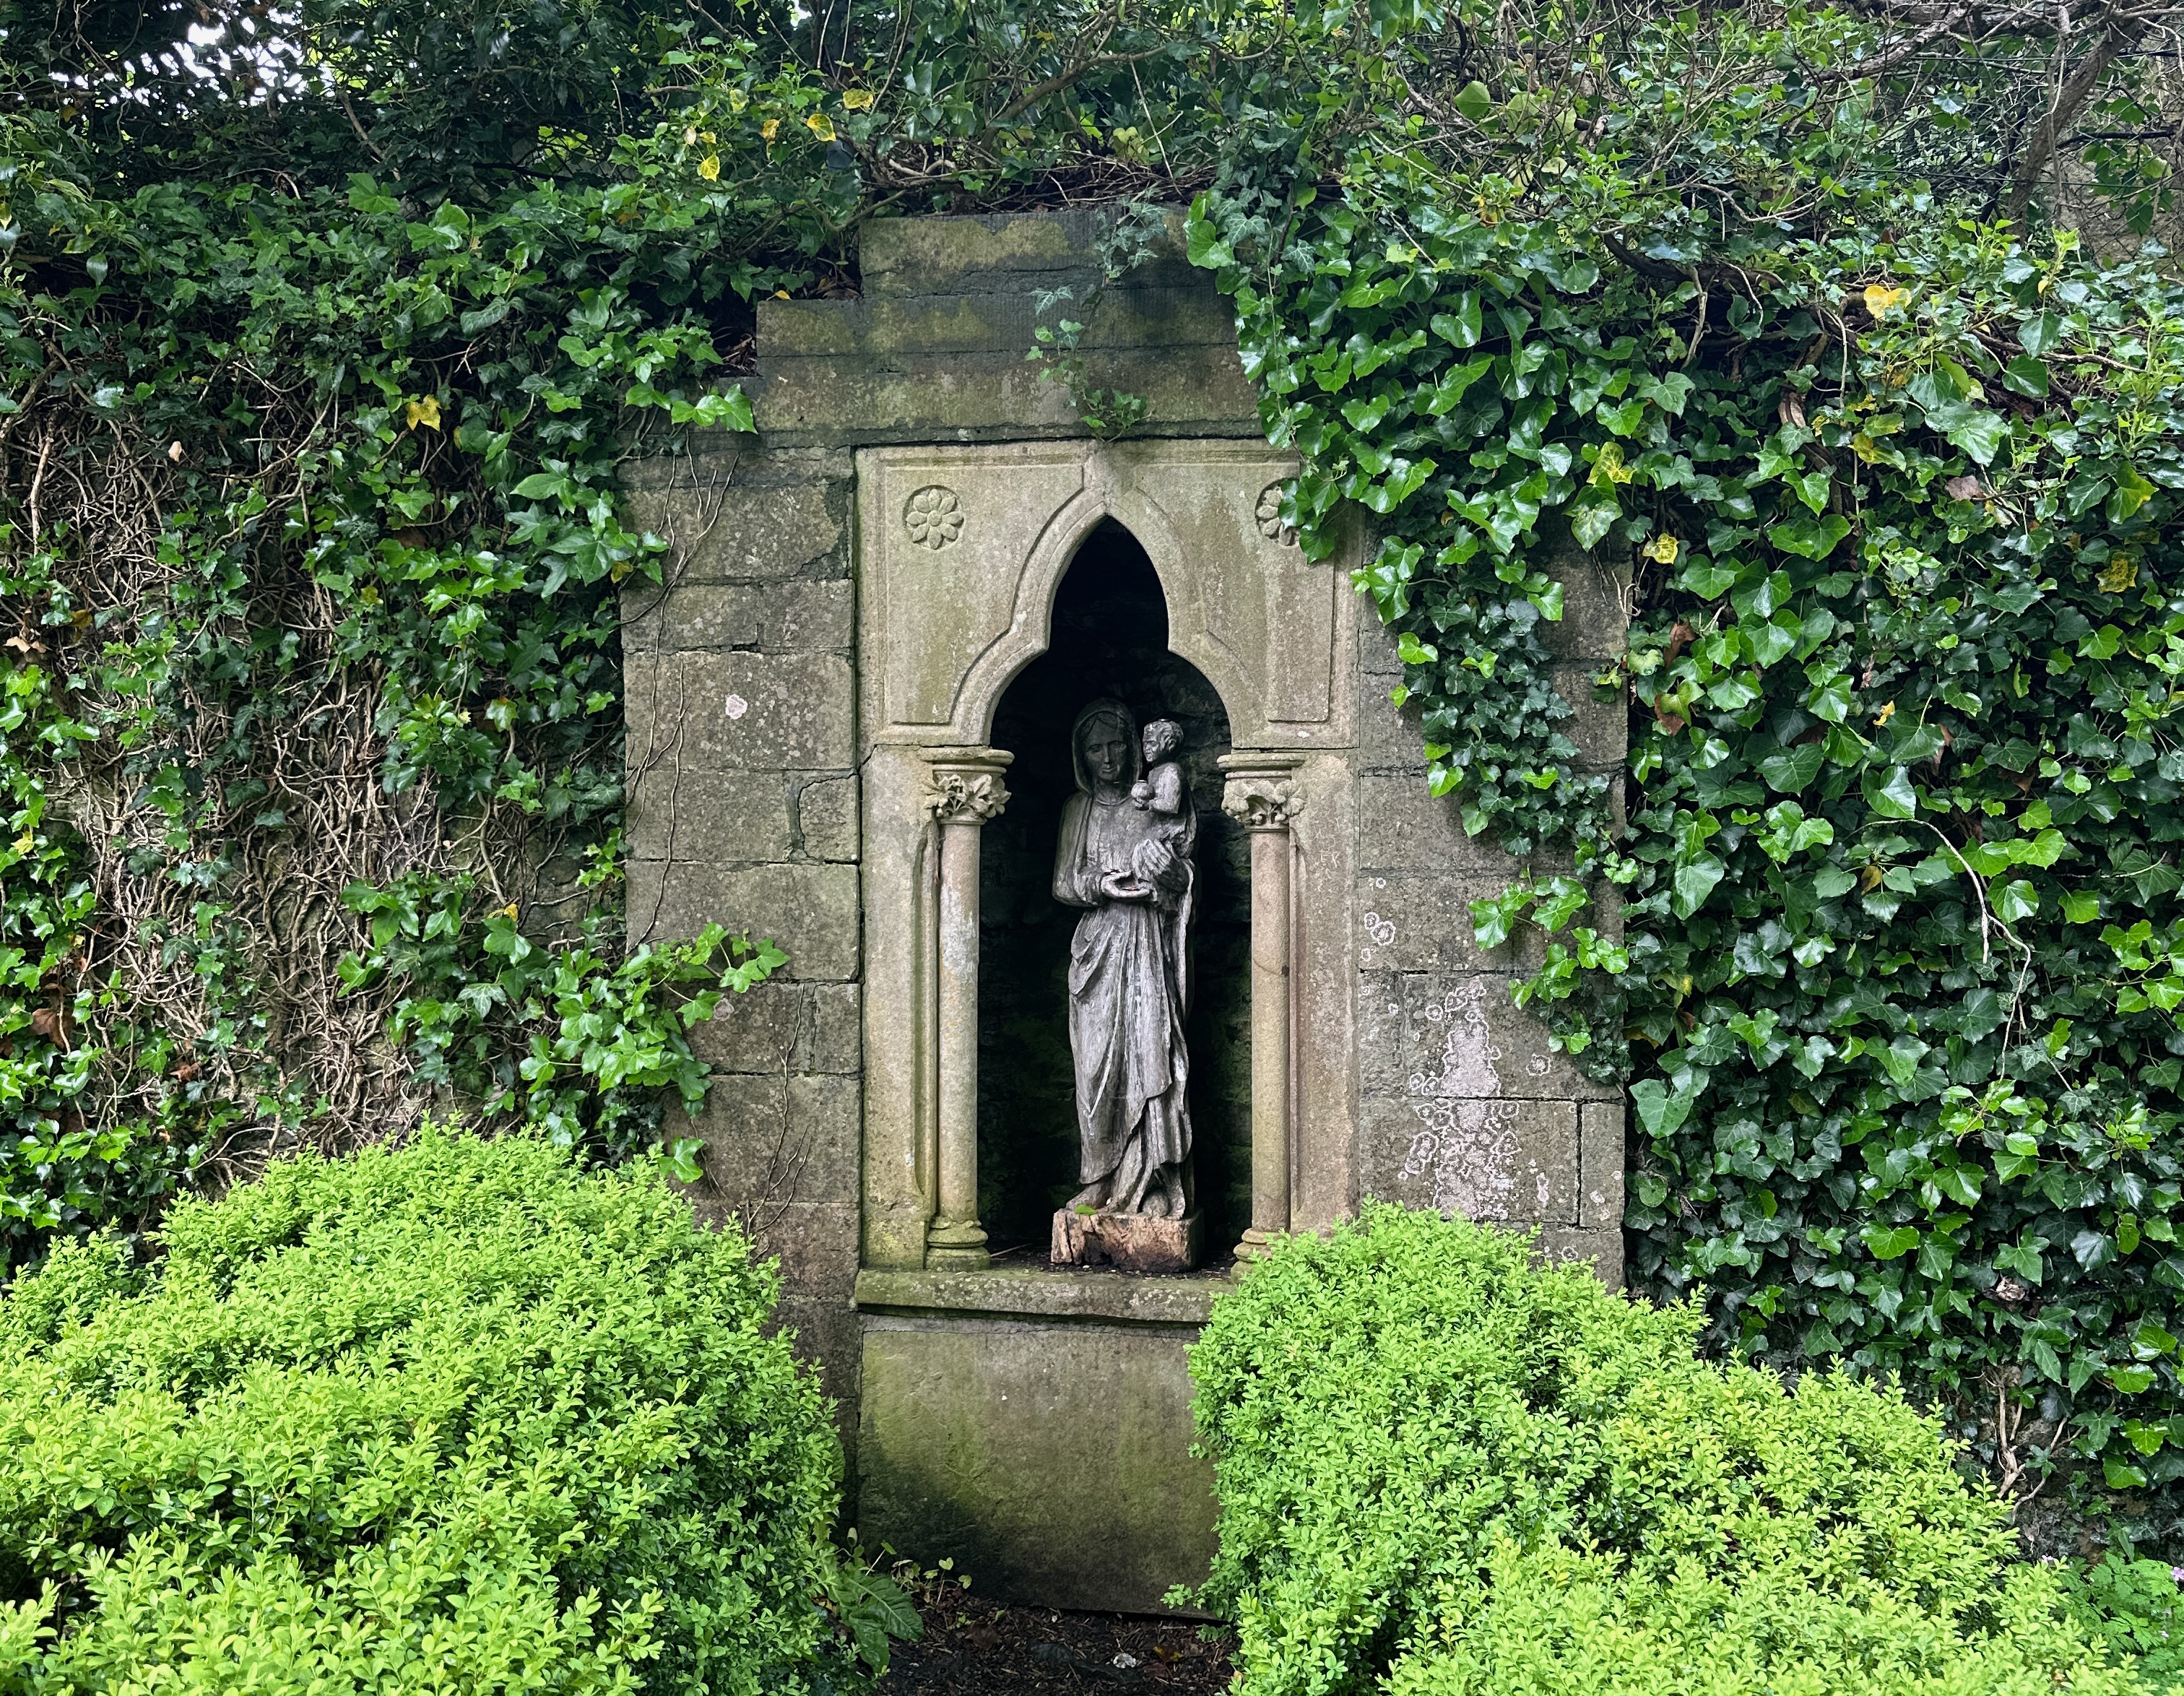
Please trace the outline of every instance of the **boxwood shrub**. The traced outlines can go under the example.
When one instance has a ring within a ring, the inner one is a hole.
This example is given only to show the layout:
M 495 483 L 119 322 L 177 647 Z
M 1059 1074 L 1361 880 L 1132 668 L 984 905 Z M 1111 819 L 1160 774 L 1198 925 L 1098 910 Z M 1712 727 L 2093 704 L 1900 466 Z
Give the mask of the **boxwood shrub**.
M 2136 1675 L 2065 1617 L 2057 1573 L 2020 1560 L 2003 1503 L 1959 1472 L 1941 1426 L 1892 1389 L 1814 1373 L 1791 1388 L 1766 1371 L 1697 1359 L 1698 1308 L 1656 1308 L 1608 1293 L 1584 1268 L 1538 1268 L 1524 1236 L 1371 1204 L 1354 1225 L 1285 1242 L 1221 1302 L 1192 1357 L 1199 1434 L 1218 1467 L 1221 1548 L 1201 1599 L 1236 1622 L 1243 1696 L 1316 1696 L 1386 1689 L 1399 1696 L 1664 1696 L 1719 1692 L 2089 1695 L 2138 1688 Z
M 824 1600 L 841 1583 L 827 1537 L 840 1487 L 840 1453 L 821 1396 L 780 1337 L 765 1335 L 776 1282 L 738 1234 L 711 1232 L 650 1172 L 586 1173 L 543 1141 L 428 1132 L 402 1148 L 285 1163 L 217 1202 L 181 1201 L 166 1219 L 163 1258 L 142 1265 L 113 1242 L 63 1247 L 0 1298 L 0 1692 L 534 1693 L 823 1691 L 858 1682 Z

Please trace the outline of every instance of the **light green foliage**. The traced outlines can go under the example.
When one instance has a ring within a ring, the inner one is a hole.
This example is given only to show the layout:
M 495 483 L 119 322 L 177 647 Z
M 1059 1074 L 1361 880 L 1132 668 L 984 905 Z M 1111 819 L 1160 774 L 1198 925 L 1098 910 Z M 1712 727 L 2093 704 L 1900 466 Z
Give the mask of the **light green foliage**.
M 2112 1658 L 2131 1657 L 2148 1680 L 2173 1689 L 2184 1672 L 2184 1640 L 2176 1630 L 2181 1570 L 2159 1560 L 2131 1558 L 2125 1551 L 2112 1549 L 2096 1563 L 2068 1568 L 2063 1574 L 2067 1610 L 2091 1634 L 2107 1644 Z
M 1768 1372 L 1696 1358 L 1702 1313 L 1632 1302 L 1607 1292 L 1585 1269 L 1539 1269 L 1526 1237 L 1371 1203 L 1362 1219 L 1323 1238 L 1291 1238 L 1219 1303 L 1192 1359 L 1199 1433 L 1218 1467 L 1222 1546 L 1203 1599 L 1236 1621 L 1245 1696 L 1301 1696 L 1390 1688 L 1401 1692 L 1864 1690 L 1953 1692 L 2121 1691 L 2135 1688 L 2062 1614 L 2053 1570 L 2020 1563 L 2003 1504 L 1960 1476 L 1941 1426 L 1892 1390 L 1815 1372 L 1791 1390 Z
M 827 1538 L 840 1481 L 840 1454 L 820 1394 L 769 1322 L 776 1281 L 736 1231 L 710 1232 L 647 1167 L 588 1176 L 566 1152 L 529 1135 L 489 1141 L 428 1129 L 404 1148 L 281 1163 L 216 1203 L 178 1202 L 164 1225 L 164 1258 L 148 1269 L 109 1238 L 61 1249 L 0 1298 L 0 1689 L 11 1691 L 746 1692 L 857 1688 L 855 1640 L 832 1623 L 870 1587 L 838 1570 Z

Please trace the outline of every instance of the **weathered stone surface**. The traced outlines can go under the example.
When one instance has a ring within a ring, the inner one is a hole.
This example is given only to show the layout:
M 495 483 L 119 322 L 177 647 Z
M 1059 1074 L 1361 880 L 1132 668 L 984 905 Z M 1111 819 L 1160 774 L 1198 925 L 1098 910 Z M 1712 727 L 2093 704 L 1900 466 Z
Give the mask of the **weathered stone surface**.
M 1179 1219 L 1063 1208 L 1053 1215 L 1050 1258 L 1056 1264 L 1111 1269 L 1123 1272 L 1174 1275 L 1189 1271 L 1197 1264 L 1203 1252 L 1202 1219 L 1195 1211 Z
M 1412 873 L 1381 873 L 1361 879 L 1357 913 L 1357 962 L 1360 972 L 1502 973 L 1529 972 L 1544 952 L 1536 929 L 1526 926 L 1513 940 L 1490 950 L 1478 945 L 1469 903 L 1497 895 L 1509 885 L 1518 870 L 1513 864 L 1499 873 L 1440 874 Z
M 679 589 L 704 584 L 846 575 L 844 546 L 850 496 L 844 466 L 837 455 L 774 451 L 744 466 L 733 462 L 709 483 L 632 489 L 628 496 L 633 523 L 666 537 L 674 549 L 667 578 Z M 643 604 L 658 594 L 657 587 L 637 585 L 626 591 Z M 698 462 L 702 468 L 721 463 L 710 458 Z
M 1421 1095 L 1403 1096 L 1368 1096 L 1362 1103 L 1362 1179 L 1367 1193 L 1408 1206 L 1432 1208 L 1476 1219 L 1516 1223 L 1577 1224 L 1580 1207 L 1578 1103 L 1565 1100 L 1522 1101 Z
M 706 858 L 722 862 L 778 862 L 790 857 L 794 839 L 785 783 L 772 772 L 721 772 L 690 767 L 678 761 L 672 743 L 649 764 L 630 763 L 625 829 L 632 855 L 664 859 Z
M 998 1264 L 979 1272 L 866 1270 L 859 1275 L 855 1294 L 859 1309 L 877 1313 L 1025 1319 L 1109 1319 L 1153 1324 L 1201 1325 L 1209 1318 L 1213 1300 L 1233 1287 L 1233 1278 L 1226 1273 L 1203 1273 L 1192 1276 L 1119 1276 Z
M 1580 1191 L 1579 1223 L 1585 1227 L 1619 1232 L 1624 1212 L 1628 1107 L 1622 1100 L 1581 1102 L 1580 1157 Z
M 858 1380 L 862 1344 L 861 1325 L 856 1312 L 838 1301 L 784 1293 L 776 1307 L 775 1326 L 778 1331 L 793 1334 L 794 1353 L 818 1367 L 822 1389 L 833 1404 L 830 1411 L 844 1447 L 845 1500 L 853 1501 L 857 1468 Z
M 1623 610 L 1628 582 L 1627 572 L 1572 546 L 1550 569 L 1564 587 L 1564 617 L 1557 622 L 1541 626 L 1546 644 L 1563 659 L 1601 663 L 1624 651 L 1627 623 Z
M 851 862 L 858 858 L 858 787 L 854 777 L 813 778 L 804 783 L 797 795 L 798 845 L 804 857 L 833 862 Z
M 854 762 L 854 679 L 849 659 L 833 654 L 774 655 L 739 652 L 675 652 L 627 672 L 629 757 L 674 762 L 687 769 L 779 773 L 786 769 L 845 769 Z
M 760 1252 L 778 1259 L 784 1291 L 845 1308 L 850 1303 L 857 1267 L 858 1219 L 853 1204 L 790 1202 L 771 1208 L 755 1220 L 755 1234 Z
M 1367 873 L 1412 870 L 1435 873 L 1513 873 L 1515 863 L 1492 839 L 1465 835 L 1451 798 L 1431 796 L 1421 775 L 1407 772 L 1393 775 L 1367 773 L 1358 778 L 1360 817 L 1373 821 L 1369 828 L 1360 831 L 1359 865 Z
M 1625 757 L 1628 745 L 1627 705 L 1622 699 L 1602 699 L 1593 682 L 1597 665 L 1563 665 L 1555 667 L 1550 675 L 1557 692 L 1573 707 L 1573 716 L 1562 722 L 1560 728 L 1578 745 L 1580 761 L 1593 769 L 1620 768 Z
M 1034 1324 L 987 1319 L 933 1320 L 866 1315 L 861 1381 L 859 1535 L 868 1548 L 887 1544 L 924 1565 L 948 1557 L 973 1577 L 981 1593 L 1007 1603 L 1156 1612 L 1171 1586 L 1202 1582 L 1215 1546 L 1211 1463 L 1191 1458 L 1190 1327 Z
M 1612 1290 L 1621 1290 L 1624 1278 L 1624 1252 L 1620 1228 L 1587 1229 L 1549 1224 L 1540 1228 L 1539 1247 L 1546 1258 L 1556 1264 L 1583 1263 L 1591 1266 L 1598 1278 Z
M 693 1052 L 717 1072 L 772 1073 L 792 1063 L 806 1013 L 807 987 L 787 980 L 776 979 L 755 985 L 743 994 L 722 996 L 711 1018 L 688 1032 Z
M 800 1069 L 813 1074 L 861 1074 L 861 990 L 856 984 L 820 984 L 810 988 L 807 1018 L 797 1058 Z
M 693 1188 L 694 1196 L 746 1220 L 761 1221 L 786 1202 L 855 1203 L 858 1191 L 860 1086 L 855 1076 L 809 1074 L 778 1070 L 769 1073 L 716 1073 L 706 1101 L 694 1119 L 671 1108 L 670 1135 L 697 1135 L 705 1145 L 705 1182 Z
M 648 601 L 636 590 L 624 595 L 624 650 L 756 648 L 776 653 L 809 651 L 848 652 L 854 637 L 852 585 L 846 578 L 816 582 L 799 580 L 760 583 L 688 583 L 655 591 Z
M 1549 1050 L 1545 1028 L 1513 1003 L 1511 979 L 1502 976 L 1360 973 L 1360 1040 L 1361 1085 L 1367 1091 L 1422 1096 L 1581 1100 L 1620 1099 L 1614 1089 L 1586 1080 L 1566 1056 Z
M 668 862 L 643 861 L 628 866 L 628 896 L 631 935 L 638 942 L 692 935 L 710 923 L 720 923 L 733 934 L 772 938 L 790 956 L 781 974 L 795 979 L 844 980 L 856 976 L 859 961 L 859 907 L 855 867 L 829 865 L 769 865 L 733 869 L 703 862 L 674 862 L 672 877 L 665 876 Z

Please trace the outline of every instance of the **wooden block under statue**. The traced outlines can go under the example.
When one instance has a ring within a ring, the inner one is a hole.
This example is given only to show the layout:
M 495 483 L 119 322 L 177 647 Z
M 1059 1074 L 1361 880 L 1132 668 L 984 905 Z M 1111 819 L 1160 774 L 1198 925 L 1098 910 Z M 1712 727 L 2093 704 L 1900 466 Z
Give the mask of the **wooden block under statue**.
M 1078 1265 L 1148 1274 L 1184 1273 L 1196 1267 L 1202 1247 L 1201 1217 L 1195 1210 L 1179 1219 L 1064 1208 L 1053 1215 L 1050 1258 L 1056 1265 Z

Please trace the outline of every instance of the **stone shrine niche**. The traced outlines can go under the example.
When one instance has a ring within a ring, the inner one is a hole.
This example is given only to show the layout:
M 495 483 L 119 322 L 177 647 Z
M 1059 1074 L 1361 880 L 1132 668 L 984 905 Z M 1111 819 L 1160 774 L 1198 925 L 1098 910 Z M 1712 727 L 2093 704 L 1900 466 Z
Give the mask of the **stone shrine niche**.
M 1141 725 L 1164 718 L 1182 727 L 1181 762 L 1195 828 L 1188 1042 L 1194 1198 L 1209 1259 L 1218 1262 L 1250 1225 L 1250 901 L 1247 838 L 1221 810 L 1225 778 L 1217 760 L 1232 750 L 1227 716 L 1217 693 L 1193 665 L 1167 651 L 1167 607 L 1150 560 L 1126 529 L 1104 522 L 1080 546 L 1055 598 L 1050 647 L 1011 682 L 995 712 L 991 744 L 1011 753 L 1008 807 L 984 827 L 981 856 L 978 1148 L 981 1214 L 993 1254 L 1040 1261 L 1050 1246 L 1050 1216 L 1079 1189 L 1079 1151 L 1067 1015 L 1067 963 L 1079 910 L 1057 902 L 1051 891 L 1056 839 L 1072 782 L 1070 726 L 1082 708 L 1104 697 L 1122 700 Z

